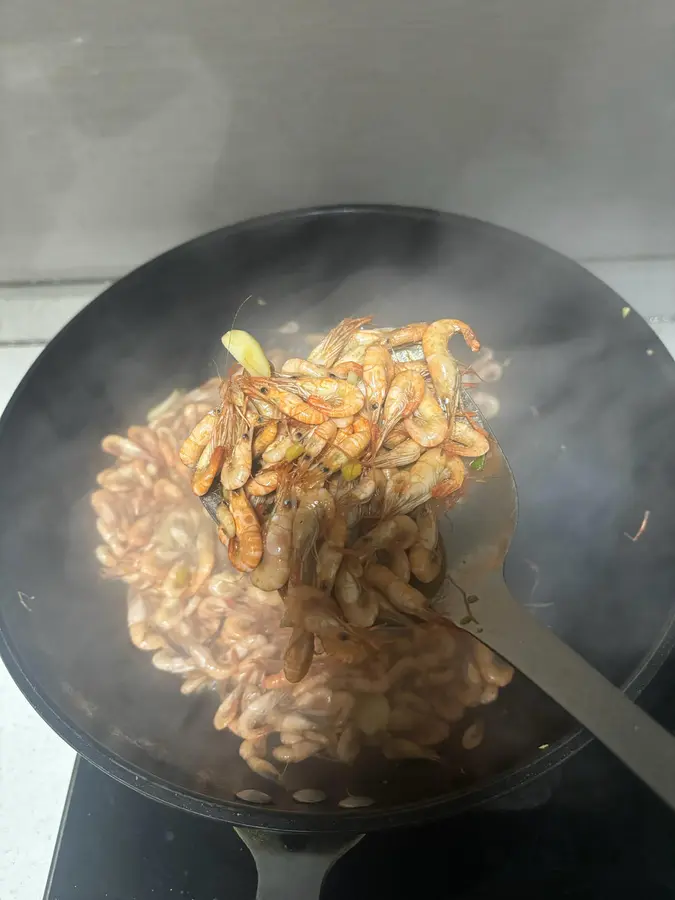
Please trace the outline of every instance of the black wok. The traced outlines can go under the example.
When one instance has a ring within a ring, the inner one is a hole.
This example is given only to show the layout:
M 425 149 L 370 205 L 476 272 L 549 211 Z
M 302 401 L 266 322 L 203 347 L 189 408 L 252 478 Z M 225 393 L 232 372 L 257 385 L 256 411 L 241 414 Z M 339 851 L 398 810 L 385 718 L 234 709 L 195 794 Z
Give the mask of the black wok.
M 675 558 L 670 547 L 675 521 L 675 459 L 669 447 L 675 428 L 675 363 L 640 316 L 622 314 L 623 300 L 581 267 L 528 239 L 476 220 L 403 207 L 352 207 L 300 211 L 257 219 L 215 232 L 170 251 L 119 281 L 81 312 L 44 351 L 21 384 L 0 421 L 0 507 L 5 511 L 0 552 L 3 589 L 0 623 L 2 657 L 24 694 L 52 727 L 89 761 L 147 796 L 214 819 L 283 832 L 356 833 L 448 815 L 511 791 L 565 760 L 588 739 L 564 713 L 523 678 L 517 678 L 489 712 L 487 739 L 469 755 L 454 749 L 441 767 L 419 762 L 378 764 L 349 775 L 331 768 L 334 791 L 325 804 L 307 809 L 280 789 L 269 806 L 255 808 L 234 798 L 238 790 L 262 785 L 237 757 L 235 740 L 212 729 L 213 699 L 180 696 L 175 678 L 157 671 L 128 641 L 122 588 L 100 581 L 92 551 L 97 541 L 87 497 L 106 461 L 98 446 L 101 437 L 137 422 L 174 387 L 191 388 L 224 365 L 218 341 L 246 296 L 236 324 L 290 350 L 303 350 L 302 333 L 322 331 L 347 314 L 373 314 L 381 323 L 394 324 L 450 316 L 466 319 L 506 366 L 501 382 L 482 386 L 501 401 L 493 428 L 513 468 L 520 495 L 520 518 L 506 573 L 514 592 L 598 669 L 634 697 L 655 674 L 671 647 L 675 593 Z M 327 780 L 320 764 L 302 766 L 288 776 L 290 790 Z M 368 809 L 341 810 L 336 803 L 346 790 L 376 799 Z M 637 543 L 624 535 L 635 531 L 649 509 L 649 528 Z M 301 326 L 296 336 L 277 332 L 291 321 Z

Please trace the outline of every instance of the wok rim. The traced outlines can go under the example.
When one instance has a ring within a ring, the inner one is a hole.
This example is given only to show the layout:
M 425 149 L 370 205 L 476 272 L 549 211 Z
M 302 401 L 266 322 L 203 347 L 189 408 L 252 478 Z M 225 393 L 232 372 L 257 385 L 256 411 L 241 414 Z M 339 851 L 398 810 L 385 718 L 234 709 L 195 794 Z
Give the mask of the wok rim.
M 0 656 L 18 688 L 43 720 L 82 757 L 101 771 L 151 799 L 216 821 L 280 832 L 358 833 L 419 824 L 462 812 L 498 799 L 542 776 L 570 758 L 595 739 L 586 729 L 579 728 L 561 738 L 529 762 L 471 786 L 438 797 L 390 807 L 385 812 L 372 808 L 334 813 L 288 812 L 268 807 L 258 807 L 235 800 L 213 799 L 177 786 L 128 762 L 102 745 L 60 711 L 28 674 L 31 665 L 23 664 L 3 624 L 0 607 Z M 336 204 L 281 211 L 254 217 L 206 232 L 167 250 L 130 271 L 111 284 L 80 310 L 54 337 L 31 365 L 12 395 L 0 418 L 0 435 L 7 424 L 26 386 L 49 353 L 54 352 L 71 329 L 78 327 L 80 317 L 96 304 L 109 303 L 109 294 L 124 289 L 125 283 L 180 249 L 185 249 L 217 234 L 225 236 L 296 220 L 351 214 L 377 214 L 417 219 L 463 221 L 488 228 L 547 252 L 566 264 L 576 265 L 622 303 L 622 298 L 614 290 L 573 260 L 533 239 L 505 227 L 473 217 L 421 207 L 392 204 Z M 629 698 L 636 699 L 652 681 L 675 645 L 675 602 L 668 618 L 651 648 L 620 688 Z M 655 332 L 654 339 L 662 343 Z

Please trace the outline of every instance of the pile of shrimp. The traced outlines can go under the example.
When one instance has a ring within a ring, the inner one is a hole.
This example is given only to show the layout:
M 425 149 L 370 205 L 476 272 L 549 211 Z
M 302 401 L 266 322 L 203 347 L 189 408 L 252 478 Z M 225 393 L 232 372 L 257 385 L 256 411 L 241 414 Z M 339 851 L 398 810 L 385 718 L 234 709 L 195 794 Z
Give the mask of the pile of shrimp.
M 284 673 L 289 683 L 301 682 L 311 667 L 316 638 L 330 656 L 346 641 L 372 646 L 366 630 L 385 621 L 438 621 L 422 592 L 410 582 L 427 583 L 437 580 L 442 568 L 434 503 L 443 500 L 451 504 L 463 488 L 466 458 L 485 457 L 490 448 L 488 436 L 461 406 L 461 367 L 448 350 L 449 337 L 459 333 L 473 352 L 481 347 L 470 326 L 450 318 L 393 329 L 366 328 L 371 318 L 344 319 L 313 348 L 306 359 L 288 358 L 276 374 L 256 340 L 245 332 L 230 332 L 221 339 L 241 364 L 220 387 L 220 403 L 196 424 L 180 449 L 181 460 L 189 468 L 193 492 L 200 497 L 211 490 L 219 490 L 218 536 L 234 569 L 250 575 L 251 585 L 264 591 L 282 591 L 285 624 L 293 626 L 284 658 Z M 421 358 L 400 361 L 402 347 L 414 352 Z
M 368 630 L 368 643 L 318 622 L 321 638 L 287 623 L 288 609 L 279 591 L 261 589 L 232 565 L 211 521 L 192 492 L 190 474 L 179 459 L 180 440 L 218 402 L 220 382 L 216 379 L 187 394 L 174 393 L 148 414 L 147 425 L 129 427 L 127 435 L 107 435 L 101 445 L 115 460 L 97 476 L 99 487 L 91 497 L 102 542 L 95 552 L 104 576 L 127 584 L 128 633 L 134 646 L 151 654 L 154 667 L 182 678 L 181 693 L 209 692 L 214 698 L 214 727 L 231 731 L 241 739 L 239 753 L 253 771 L 265 779 L 281 780 L 287 764 L 316 756 L 352 763 L 364 747 L 378 747 L 386 758 L 439 759 L 437 746 L 453 733 L 467 750 L 479 745 L 483 735 L 480 718 L 467 726 L 461 723 L 466 709 L 490 703 L 511 679 L 513 670 L 470 636 L 440 623 L 402 615 L 373 582 L 385 591 L 395 568 L 405 584 L 402 560 L 419 543 L 433 544 L 433 518 L 426 507 L 400 527 L 404 546 L 413 536 L 417 539 L 402 554 L 392 545 L 384 552 L 388 567 L 377 562 L 365 590 L 377 592 L 378 622 Z M 312 656 L 303 681 L 293 682 L 285 676 L 306 668 L 308 633 Z M 301 584 L 298 598 L 312 604 L 315 588 Z

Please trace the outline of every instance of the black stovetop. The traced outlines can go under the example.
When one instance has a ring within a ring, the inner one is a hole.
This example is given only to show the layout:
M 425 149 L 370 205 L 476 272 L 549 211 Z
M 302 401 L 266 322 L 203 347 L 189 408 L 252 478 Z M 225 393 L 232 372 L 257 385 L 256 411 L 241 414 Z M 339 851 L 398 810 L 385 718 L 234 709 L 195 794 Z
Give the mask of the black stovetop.
M 675 816 L 599 745 L 594 744 L 520 794 L 505 799 L 500 807 L 468 813 L 429 826 L 369 835 L 334 867 L 325 884 L 322 898 L 360 900 L 411 898 L 420 894 L 464 900 L 497 900 L 498 896 L 543 900 L 601 898 L 675 898 Z M 254 900 L 257 875 L 252 858 L 231 827 L 152 802 L 79 759 L 75 769 L 44 900 Z M 675 660 L 671 659 L 648 696 L 648 707 L 664 725 L 675 731 Z

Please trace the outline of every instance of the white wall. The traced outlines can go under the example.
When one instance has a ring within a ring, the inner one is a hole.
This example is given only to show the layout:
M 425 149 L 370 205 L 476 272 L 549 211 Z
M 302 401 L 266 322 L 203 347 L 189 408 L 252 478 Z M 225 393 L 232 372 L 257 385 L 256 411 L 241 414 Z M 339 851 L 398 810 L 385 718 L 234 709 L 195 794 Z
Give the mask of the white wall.
M 0 280 L 115 274 L 185 238 L 245 216 L 287 207 L 345 201 L 399 202 L 454 209 L 509 225 L 578 257 L 675 253 L 675 4 L 670 0 L 109 0 L 5 0 L 0 6 Z

